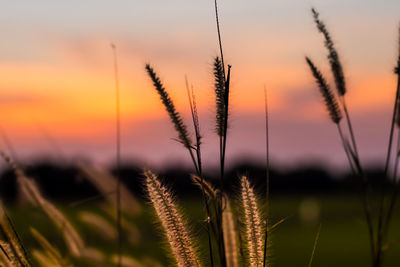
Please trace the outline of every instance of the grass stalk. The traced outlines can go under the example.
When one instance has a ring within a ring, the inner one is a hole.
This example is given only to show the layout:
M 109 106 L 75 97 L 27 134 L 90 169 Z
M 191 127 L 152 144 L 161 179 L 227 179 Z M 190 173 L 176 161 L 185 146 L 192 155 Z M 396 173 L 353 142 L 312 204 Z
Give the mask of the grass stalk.
M 320 224 L 318 228 L 317 233 L 315 238 L 312 252 L 308 266 L 309 267 L 311 267 L 313 262 L 314 256 L 315 258 L 315 253 L 318 243 L 320 237 L 321 227 L 322 225 Z
M 155 174 L 148 170 L 144 170 L 144 174 L 146 179 L 145 182 L 149 199 L 151 201 L 159 219 L 163 227 L 168 241 L 173 254 L 179 267 L 197 267 L 201 266 L 194 249 L 192 240 L 185 222 L 180 212 L 172 194 L 165 186 L 163 186 Z
M 342 130 L 339 123 L 338 125 L 337 123 L 339 134 L 341 138 L 345 152 L 347 149 L 346 157 L 347 155 L 350 166 L 354 162 L 354 169 L 352 166 L 352 171 L 353 175 L 359 177 L 362 187 L 363 195 L 362 199 L 364 215 L 365 216 L 370 242 L 371 255 L 373 266 L 375 266 L 377 251 L 378 251 L 373 224 L 372 215 L 372 208 L 371 208 L 369 192 L 370 191 L 369 184 L 361 165 L 358 159 L 348 142 L 345 138 Z
M 312 8 L 312 12 L 317 28 L 324 37 L 325 41 L 325 46 L 328 51 L 328 59 L 334 79 L 336 88 L 340 101 L 342 105 L 350 135 L 352 148 L 358 158 L 358 151 L 355 139 L 354 133 L 346 103 L 344 97 L 347 92 L 346 84 L 342 65 L 339 58 L 339 55 L 336 49 L 333 41 L 323 21 L 320 21 L 319 14 L 316 9 Z
M 241 176 L 241 193 L 242 207 L 244 211 L 247 247 L 249 254 L 249 262 L 251 267 L 259 267 L 263 265 L 263 245 L 261 216 L 256 197 L 254 190 L 251 186 L 246 176 Z
M 263 267 L 265 267 L 267 263 L 267 250 L 269 234 L 269 229 L 268 225 L 269 221 L 270 199 L 270 164 L 269 143 L 269 122 L 268 101 L 267 90 L 265 86 L 264 87 L 264 91 L 265 111 L 265 125 L 266 129 L 265 133 L 266 151 L 266 200 L 265 198 L 266 204 L 265 234 L 264 243 L 264 248 Z
M 224 172 L 226 153 L 227 131 L 228 127 L 229 105 L 229 95 L 230 79 L 231 67 L 232 66 L 228 65 L 228 69 L 227 78 L 225 84 L 225 94 L 224 101 L 225 99 L 224 108 L 224 121 L 223 126 L 224 124 L 223 141 L 222 154 L 221 173 L 222 181 L 224 178 Z
M 392 181 L 394 188 L 390 199 L 389 206 L 386 216 L 385 221 L 383 228 L 383 235 L 387 235 L 389 228 L 390 223 L 395 205 L 397 196 L 399 191 L 399 182 L 397 178 L 398 167 L 400 158 L 400 133 L 398 130 L 398 135 L 397 146 L 395 166 Z M 400 99 L 400 50 L 399 53 L 398 66 L 394 69 L 398 77 L 396 97 L 395 110 L 393 116 L 393 120 L 397 122 L 398 128 L 400 130 L 400 109 L 399 105 Z M 400 31 L 399 33 L 399 39 L 400 37 Z M 400 49 L 400 43 L 399 46 Z
M 369 183 L 367 179 L 360 163 L 358 155 L 354 150 L 345 137 L 342 130 L 340 123 L 342 116 L 339 106 L 335 97 L 322 74 L 319 70 L 310 59 L 306 56 L 306 60 L 315 79 L 321 93 L 324 99 L 325 104 L 328 110 L 332 122 L 336 124 L 350 167 L 354 175 L 359 177 L 361 181 L 363 192 L 363 207 L 365 215 L 370 241 L 371 251 L 371 255 L 373 263 L 375 262 L 377 253 L 377 249 L 376 245 L 372 219 L 372 212 L 370 203 L 369 188 Z
M 230 67 L 228 64 L 228 75 L 225 71 L 225 66 L 223 53 L 222 42 L 218 10 L 217 0 L 214 0 L 215 15 L 218 38 L 219 49 L 220 51 L 222 69 L 224 92 L 223 96 L 224 98 L 224 108 L 223 135 L 219 137 L 220 139 L 220 172 L 221 192 L 218 207 L 217 216 L 217 222 L 219 230 L 219 236 L 218 240 L 220 249 L 219 252 L 220 256 L 221 264 L 224 267 L 226 266 L 225 250 L 223 239 L 222 216 L 223 210 L 222 208 L 224 188 L 225 160 L 226 143 L 227 135 L 228 112 L 229 98 L 230 74 Z
M 0 203 L 0 236 L 2 236 L 6 242 L 13 256 L 11 256 L 17 261 L 19 266 L 26 267 L 31 266 L 31 264 L 26 250 L 17 232 L 11 219 L 8 215 L 1 202 Z M 4 252 L 8 259 L 12 257 L 4 251 Z
M 224 186 L 225 158 L 226 144 L 227 126 L 228 120 L 227 116 L 229 100 L 229 91 L 227 95 L 226 89 L 229 85 L 229 81 L 225 80 L 224 76 L 224 72 L 222 62 L 217 56 L 214 62 L 215 96 L 216 94 L 216 126 L 217 134 L 219 138 L 219 149 L 220 171 L 220 187 L 221 193 L 218 195 L 216 211 L 217 239 L 221 264 L 221 266 L 226 266 L 224 247 L 223 238 L 222 217 L 223 209 L 222 205 L 223 201 Z
M 344 138 L 344 134 L 340 124 L 338 122 L 337 127 L 337 128 L 341 141 L 343 147 L 346 155 L 346 157 L 348 160 L 350 169 L 352 174 L 355 175 L 357 173 L 355 165 L 352 160 L 350 149 L 351 149 L 349 144 L 345 137 Z
M 55 207 L 52 203 L 43 196 L 38 187 L 36 183 L 25 175 L 22 169 L 17 166 L 12 160 L 0 150 L 0 156 L 7 162 L 14 172 L 20 187 L 23 194 L 31 204 L 35 206 L 40 208 L 52 222 L 56 225 L 58 229 L 63 235 L 66 244 L 70 252 L 73 256 L 80 257 L 84 252 L 85 248 L 85 244 L 81 237 L 76 230 L 62 212 Z
M 227 199 L 226 203 L 226 207 L 223 211 L 223 216 L 222 220 L 224 232 L 224 242 L 226 251 L 227 267 L 238 267 L 238 258 L 237 249 L 236 234 L 234 222 L 233 217 L 234 216 L 231 209 L 231 205 L 229 200 Z
M 194 92 L 193 85 L 192 85 L 190 90 L 188 80 L 186 75 L 185 77 L 185 83 L 191 112 L 194 129 L 196 141 L 195 146 L 198 173 L 197 173 L 201 178 L 202 176 L 202 170 L 201 149 L 201 139 L 202 139 L 200 131 L 200 125 L 198 115 L 196 100 Z
M 176 109 L 174 104 L 168 93 L 164 87 L 160 79 L 157 75 L 153 68 L 148 64 L 146 64 L 145 68 L 153 83 L 155 89 L 159 95 L 162 102 L 175 128 L 178 133 L 178 141 L 183 144 L 186 149 L 188 149 L 190 156 L 195 168 L 197 174 L 199 173 L 199 169 L 194 155 L 192 150 L 193 146 L 186 125 L 184 124 L 180 114 Z
M 355 151 L 354 152 L 358 159 L 359 157 L 358 150 L 354 133 L 352 125 L 351 120 L 348 109 L 346 104 L 344 95 L 339 95 L 339 99 L 342 105 L 345 117 L 349 132 L 353 151 Z
M 34 228 L 30 227 L 30 231 L 32 235 L 44 250 L 49 257 L 53 260 L 54 260 L 58 267 L 70 267 L 72 266 L 67 260 L 62 257 L 62 253 L 54 246 L 38 231 Z
M 400 189 L 400 185 L 398 177 L 398 173 L 400 157 L 400 134 L 398 137 L 398 141 L 396 153 L 396 158 L 392 180 L 393 191 L 391 196 L 387 214 L 385 220 L 385 222 L 383 230 L 383 236 L 387 236 L 389 229 L 390 224 L 393 213 L 396 203 L 397 197 L 399 193 Z
M 202 193 L 202 197 L 206 213 L 206 220 L 205 220 L 207 231 L 206 229 L 207 234 L 209 253 L 211 267 L 215 266 L 214 265 L 214 259 L 212 245 L 211 235 L 211 231 L 213 226 L 211 223 L 211 217 L 209 205 L 207 198 L 207 195 L 211 200 L 213 195 L 212 193 L 213 189 L 204 179 L 202 173 L 201 148 L 201 140 L 200 127 L 195 96 L 193 86 L 189 90 L 189 85 L 188 80 L 186 75 L 185 77 L 185 82 L 192 118 L 195 134 L 196 140 L 195 149 L 196 153 L 197 165 L 198 176 L 192 176 L 192 180 L 200 186 Z
M 225 80 L 225 69 L 223 53 L 222 43 L 221 36 L 220 27 L 219 18 L 218 9 L 217 0 L 214 0 L 215 15 L 216 19 L 216 24 L 218 37 L 218 41 L 220 53 L 222 64 L 223 71 L 224 77 Z
M 380 203 L 379 213 L 378 232 L 379 230 L 378 243 L 379 249 L 377 253 L 377 266 L 379 266 L 382 260 L 383 250 L 383 243 L 388 231 L 388 229 L 397 196 L 396 174 L 393 177 L 394 184 L 394 188 L 391 194 L 389 206 L 385 215 L 385 188 L 383 184 L 382 189 Z M 398 57 L 397 64 L 394 70 L 395 74 L 397 74 L 398 78 L 396 93 L 391 124 L 387 154 L 385 163 L 384 174 L 384 178 L 387 179 L 390 162 L 393 138 L 396 121 L 400 120 L 399 119 L 399 112 L 400 90 L 400 26 L 399 29 L 399 53 Z M 398 163 L 398 155 L 396 155 L 395 162 L 396 166 Z M 397 170 L 394 171 L 397 173 Z
M 114 44 L 111 44 L 113 54 L 114 66 L 115 89 L 116 103 L 115 101 L 116 113 L 116 157 L 117 171 L 116 176 L 117 180 L 116 191 L 117 215 L 117 221 L 116 219 L 118 237 L 117 240 L 117 251 L 118 257 L 117 266 L 121 267 L 122 263 L 122 235 L 121 212 L 121 179 L 120 175 L 121 161 L 121 155 L 120 150 L 121 146 L 120 125 L 120 93 L 119 82 L 118 61 L 116 47 Z

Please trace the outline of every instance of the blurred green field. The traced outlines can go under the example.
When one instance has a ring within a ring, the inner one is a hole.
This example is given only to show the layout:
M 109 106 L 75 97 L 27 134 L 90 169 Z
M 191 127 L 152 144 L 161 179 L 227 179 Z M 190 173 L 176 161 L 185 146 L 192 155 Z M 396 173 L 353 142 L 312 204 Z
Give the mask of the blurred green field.
M 312 197 L 292 196 L 286 197 L 273 198 L 271 204 L 271 222 L 273 223 L 283 218 L 288 218 L 274 230 L 271 236 L 271 246 L 269 250 L 271 266 L 307 266 L 313 246 L 315 236 L 320 223 L 322 227 L 313 265 L 326 267 L 335 266 L 368 266 L 370 259 L 368 237 L 360 200 L 354 196 L 316 196 Z M 129 255 L 142 262 L 147 262 L 147 266 L 154 266 L 149 259 L 154 259 L 163 266 L 169 266 L 159 230 L 159 226 L 154 223 L 155 219 L 153 212 L 148 204 L 144 203 L 144 209 L 137 215 L 127 218 L 129 223 L 137 227 L 132 231 L 127 231 L 124 237 L 124 254 Z M 61 237 L 54 227 L 40 211 L 32 208 L 17 207 L 8 209 L 25 245 L 30 250 L 37 246 L 29 231 L 29 227 L 35 227 L 41 232 L 54 244 L 62 250 L 66 248 Z M 116 240 L 108 240 L 89 226 L 84 224 L 78 220 L 78 214 L 83 211 L 89 211 L 100 214 L 112 224 L 112 217 L 96 205 L 92 203 L 74 207 L 62 204 L 58 205 L 73 222 L 88 245 L 103 251 L 109 255 L 113 254 L 117 245 Z M 205 241 L 205 236 L 201 203 L 194 200 L 181 200 L 180 203 L 189 220 L 193 226 L 192 230 L 198 239 Z M 383 266 L 400 266 L 400 244 L 395 244 L 387 251 Z M 390 234 L 390 241 L 397 242 L 400 238 L 400 215 L 398 209 L 392 224 L 392 230 Z M 87 262 L 75 262 L 79 266 L 90 266 Z M 132 233 L 136 233 L 136 240 L 132 240 Z M 135 228 L 125 223 L 124 227 Z M 207 246 L 201 245 L 204 251 Z

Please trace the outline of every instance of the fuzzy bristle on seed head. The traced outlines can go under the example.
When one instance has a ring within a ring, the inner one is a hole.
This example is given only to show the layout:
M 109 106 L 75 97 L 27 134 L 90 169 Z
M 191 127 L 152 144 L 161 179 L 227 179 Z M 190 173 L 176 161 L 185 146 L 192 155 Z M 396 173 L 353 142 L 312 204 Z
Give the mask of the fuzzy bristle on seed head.
M 111 205 L 113 207 L 117 207 L 117 200 L 114 195 L 115 194 L 110 194 L 110 188 L 114 188 L 117 186 L 118 180 L 117 178 L 107 171 L 103 169 L 95 167 L 85 164 L 78 164 L 77 166 L 83 177 L 87 179 L 105 198 Z M 133 215 L 138 213 L 140 211 L 141 207 L 136 199 L 125 185 L 121 183 L 120 186 L 120 191 L 121 199 L 120 197 L 121 205 L 121 209 L 124 213 L 128 213 Z
M 12 252 L 8 244 L 5 242 L 1 240 L 0 241 L 0 266 L 12 266 L 12 257 L 11 259 Z
M 238 249 L 236 237 L 235 225 L 231 208 L 230 202 L 226 196 L 227 201 L 226 202 L 226 207 L 223 211 L 222 218 L 223 233 L 225 249 L 225 254 L 227 263 L 227 267 L 238 267 Z
M 17 178 L 18 183 L 22 193 L 29 202 L 33 205 L 39 207 L 58 228 L 63 234 L 66 243 L 72 255 L 79 256 L 81 251 L 85 246 L 83 241 L 80 236 L 75 229 L 61 211 L 60 211 L 49 201 L 42 195 L 36 183 L 31 179 L 26 176 L 22 169 L 18 167 L 12 159 L 7 156 L 4 152 L 0 151 L 0 156 L 2 156 L 8 164 L 12 167 Z
M 40 245 L 46 253 L 49 258 L 53 264 L 52 266 L 68 267 L 72 266 L 67 259 L 64 259 L 61 252 L 52 244 L 38 231 L 34 228 L 31 228 L 31 233 L 36 240 Z
M 187 148 L 192 148 L 192 142 L 189 136 L 186 125 L 184 124 L 182 119 L 179 113 L 176 109 L 171 98 L 166 90 L 163 85 L 160 79 L 157 75 L 153 68 L 148 64 L 146 64 L 145 68 L 152 81 L 155 88 L 158 93 L 167 112 L 178 134 L 179 141 Z
M 215 199 L 217 196 L 217 192 L 215 188 L 208 182 L 202 178 L 196 175 L 191 175 L 191 178 L 194 183 L 195 184 L 211 199 Z
M 55 207 L 52 203 L 42 196 L 38 187 L 35 182 L 25 177 L 20 177 L 19 180 L 20 185 L 23 189 L 23 192 L 30 195 L 30 199 L 34 200 L 34 205 L 39 206 L 42 210 L 48 217 L 57 227 L 62 233 L 66 244 L 71 254 L 75 256 L 80 256 L 83 249 L 84 249 L 85 245 L 83 240 L 76 230 L 62 212 Z
M 324 101 L 329 113 L 331 119 L 334 123 L 338 124 L 342 118 L 342 115 L 339 106 L 335 97 L 325 79 L 322 74 L 314 64 L 307 56 L 306 58 L 306 62 L 307 62 L 314 77 L 318 85 L 320 91 L 323 97 Z
M 11 264 L 10 266 L 26 267 L 30 266 L 28 258 L 21 241 L 18 236 L 13 225 L 4 208 L 2 203 L 0 201 L 0 241 L 2 241 L 0 253 L 3 253 L 5 257 L 4 260 L 8 259 Z
M 98 233 L 102 235 L 104 238 L 109 240 L 110 241 L 115 240 L 117 237 L 117 233 L 115 228 L 105 219 L 101 216 L 93 212 L 83 211 L 81 212 L 80 212 L 78 216 L 80 220 L 81 221 L 90 226 L 90 227 L 93 231 Z
M 251 267 L 259 267 L 263 266 L 263 244 L 262 225 L 261 216 L 257 201 L 257 197 L 246 176 L 241 176 L 241 197 L 243 209 L 245 217 L 245 222 L 244 220 L 247 246 L 249 253 L 249 259 Z
M 223 66 L 221 60 L 217 56 L 214 61 L 213 67 L 214 81 L 214 87 L 216 98 L 216 129 L 217 133 L 219 136 L 223 136 L 224 132 L 225 122 L 225 116 L 226 116 L 225 112 L 226 94 L 226 90 L 224 74 Z
M 200 266 L 200 263 L 196 255 L 192 240 L 186 225 L 170 191 L 166 187 L 162 185 L 157 176 L 149 170 L 144 170 L 145 180 L 145 186 L 147 190 L 148 197 L 152 204 L 161 223 L 173 254 L 179 267 L 192 267 Z
M 338 53 L 334 45 L 334 43 L 323 21 L 319 20 L 319 14 L 316 9 L 312 8 L 312 12 L 314 20 L 318 29 L 323 35 L 325 40 L 324 44 L 328 51 L 328 58 L 330 65 L 334 78 L 336 87 L 338 94 L 342 96 L 346 94 L 347 89 L 346 88 L 346 84 L 342 65 L 340 61 Z

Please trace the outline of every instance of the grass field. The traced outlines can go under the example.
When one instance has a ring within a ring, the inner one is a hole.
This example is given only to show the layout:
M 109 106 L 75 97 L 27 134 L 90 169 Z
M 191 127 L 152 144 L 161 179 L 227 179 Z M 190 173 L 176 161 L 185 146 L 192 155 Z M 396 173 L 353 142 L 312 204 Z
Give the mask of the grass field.
M 272 243 L 269 251 L 271 266 L 307 266 L 314 242 L 314 238 L 321 222 L 322 226 L 313 266 L 368 266 L 370 257 L 366 227 L 361 208 L 360 200 L 354 196 L 321 196 L 309 197 L 292 196 L 286 197 L 272 198 L 271 207 L 271 213 L 272 223 L 286 217 L 288 218 L 274 230 L 271 237 Z M 154 224 L 154 214 L 149 204 L 144 204 L 144 208 L 140 214 L 130 218 L 129 222 L 132 226 L 124 224 L 125 231 L 124 238 L 124 254 L 128 255 L 143 262 L 149 262 L 144 266 L 157 266 L 153 263 L 154 259 L 163 266 L 168 266 L 168 260 L 162 242 L 159 226 Z M 23 208 L 14 208 L 9 210 L 26 247 L 30 248 L 38 247 L 29 231 L 28 225 L 36 228 L 42 233 L 54 244 L 63 250 L 65 245 L 59 234 L 39 210 Z M 77 227 L 89 247 L 94 247 L 110 257 L 115 252 L 117 244 L 115 240 L 107 240 L 101 232 L 95 231 L 92 227 L 85 225 L 77 219 L 81 211 L 90 211 L 105 216 L 112 225 L 112 218 L 94 204 L 87 204 L 77 207 L 72 207 L 60 204 L 59 206 L 67 215 Z M 188 218 L 193 224 L 193 232 L 204 241 L 201 245 L 202 252 L 206 252 L 206 238 L 204 234 L 202 221 L 203 216 L 201 203 L 194 200 L 179 201 Z M 400 246 L 395 245 L 388 251 L 384 260 L 384 266 L 400 266 Z M 390 236 L 392 241 L 400 240 L 400 215 L 398 211 L 394 218 L 392 232 Z M 79 266 L 88 266 L 88 262 L 75 262 Z M 107 260 L 104 260 L 104 266 L 107 266 Z

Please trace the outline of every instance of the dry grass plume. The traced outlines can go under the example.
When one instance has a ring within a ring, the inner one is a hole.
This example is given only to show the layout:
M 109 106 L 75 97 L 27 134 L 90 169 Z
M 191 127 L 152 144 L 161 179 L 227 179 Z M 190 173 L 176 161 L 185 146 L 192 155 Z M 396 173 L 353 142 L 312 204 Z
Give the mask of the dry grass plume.
M 161 223 L 173 254 L 179 267 L 191 267 L 200 266 L 200 263 L 196 255 L 193 243 L 188 230 L 187 226 L 182 217 L 171 193 L 166 187 L 161 184 L 156 175 L 149 170 L 144 170 L 145 180 L 145 185 L 148 193 L 148 197 L 152 204 Z
M 259 267 L 263 266 L 263 236 L 261 216 L 259 206 L 258 208 L 257 198 L 252 187 L 251 186 L 249 181 L 246 176 L 241 176 L 241 198 L 243 211 L 245 216 L 244 220 L 246 240 L 247 244 L 247 248 L 249 253 L 249 263 L 251 267 Z

